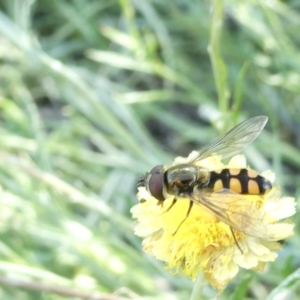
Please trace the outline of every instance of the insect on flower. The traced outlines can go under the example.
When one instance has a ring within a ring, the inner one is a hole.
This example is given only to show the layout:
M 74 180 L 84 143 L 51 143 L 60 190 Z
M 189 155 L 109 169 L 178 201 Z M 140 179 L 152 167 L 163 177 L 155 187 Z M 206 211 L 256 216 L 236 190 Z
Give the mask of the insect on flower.
M 237 154 L 256 139 L 264 127 L 268 118 L 264 116 L 258 116 L 240 123 L 200 152 L 193 151 L 187 158 L 177 157 L 171 166 L 157 165 L 148 173 L 139 179 L 137 196 L 140 202 L 131 209 L 133 217 L 138 220 L 134 231 L 139 236 L 144 237 L 143 246 L 144 251 L 167 263 L 167 267 L 175 271 L 181 269 L 185 275 L 195 278 L 201 270 L 206 278 L 216 289 L 222 290 L 237 273 L 240 268 L 262 270 L 268 261 L 274 261 L 278 254 L 274 251 L 283 247 L 278 241 L 283 240 L 293 235 L 294 224 L 288 220 L 277 222 L 295 214 L 295 200 L 291 197 L 281 197 L 281 190 L 279 186 L 273 183 L 275 176 L 271 171 L 260 174 L 248 167 L 245 157 Z M 232 156 L 231 160 L 226 165 L 221 160 Z
M 246 120 L 238 125 L 204 149 L 198 154 L 186 163 L 167 168 L 161 165 L 156 166 L 147 174 L 139 180 L 138 186 L 145 186 L 148 191 L 157 199 L 162 203 L 170 194 L 175 196 L 169 210 L 177 201 L 176 196 L 190 198 L 190 204 L 186 216 L 188 216 L 194 204 L 201 205 L 211 213 L 231 227 L 248 235 L 259 238 L 270 238 L 269 233 L 265 231 L 261 225 L 260 220 L 263 216 L 259 215 L 255 206 L 252 202 L 246 201 L 242 194 L 259 195 L 267 193 L 272 187 L 272 183 L 268 180 L 254 171 L 244 168 L 226 168 L 212 171 L 197 164 L 206 158 L 217 155 L 223 158 L 229 157 L 238 153 L 257 138 L 267 122 L 268 118 L 264 116 L 259 116 Z

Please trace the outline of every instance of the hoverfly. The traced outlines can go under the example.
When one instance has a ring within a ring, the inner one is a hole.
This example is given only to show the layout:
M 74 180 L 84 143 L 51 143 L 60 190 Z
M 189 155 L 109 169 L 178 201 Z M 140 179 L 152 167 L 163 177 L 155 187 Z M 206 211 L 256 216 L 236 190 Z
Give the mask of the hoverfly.
M 168 168 L 162 165 L 157 165 L 148 173 L 144 176 L 140 178 L 137 187 L 144 186 L 150 194 L 154 197 L 161 203 L 170 195 L 174 195 L 174 200 L 168 210 L 176 203 L 178 197 L 184 197 L 190 199 L 190 204 L 185 218 L 180 224 L 188 217 L 193 205 L 200 205 L 210 213 L 233 228 L 248 235 L 259 238 L 265 238 L 272 239 L 267 229 L 264 230 L 263 219 L 264 215 L 255 205 L 255 204 L 247 199 L 246 195 L 263 195 L 269 192 L 272 188 L 272 183 L 268 180 L 254 171 L 246 168 L 226 168 L 219 170 L 209 170 L 201 166 L 201 161 L 212 156 L 217 155 L 223 158 L 230 157 L 238 153 L 256 139 L 261 132 L 268 120 L 267 116 L 257 116 L 240 123 L 197 154 L 186 163 L 176 165 Z

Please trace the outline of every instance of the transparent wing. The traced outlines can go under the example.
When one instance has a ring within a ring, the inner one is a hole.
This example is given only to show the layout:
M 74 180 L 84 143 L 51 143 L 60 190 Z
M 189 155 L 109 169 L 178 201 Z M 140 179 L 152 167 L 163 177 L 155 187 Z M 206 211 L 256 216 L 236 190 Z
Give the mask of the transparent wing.
M 228 189 L 223 189 L 210 194 L 201 192 L 201 190 L 197 190 L 187 197 L 196 204 L 200 205 L 210 213 L 236 230 L 242 232 L 247 235 L 258 238 L 272 240 L 280 240 L 280 237 L 274 228 L 277 224 L 269 224 L 265 219 L 265 212 L 259 210 L 253 202 L 243 195 L 234 192 Z M 280 187 L 274 187 L 274 198 L 278 192 L 280 196 Z M 260 196 L 252 196 L 256 198 Z
M 240 152 L 244 148 L 255 140 L 260 133 L 269 119 L 265 116 L 257 116 L 240 123 L 210 145 L 205 148 L 196 156 L 189 161 L 190 162 L 201 160 L 210 156 L 215 155 L 221 155 L 223 158 L 232 156 Z

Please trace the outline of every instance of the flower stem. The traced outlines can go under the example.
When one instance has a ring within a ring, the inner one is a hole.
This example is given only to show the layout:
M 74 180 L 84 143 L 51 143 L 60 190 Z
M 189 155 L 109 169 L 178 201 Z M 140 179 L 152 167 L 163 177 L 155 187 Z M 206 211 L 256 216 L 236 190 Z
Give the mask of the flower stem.
M 206 284 L 206 282 L 203 276 L 202 272 L 199 272 L 195 281 L 194 287 L 191 295 L 190 300 L 201 300 L 202 298 L 202 291 L 204 287 Z

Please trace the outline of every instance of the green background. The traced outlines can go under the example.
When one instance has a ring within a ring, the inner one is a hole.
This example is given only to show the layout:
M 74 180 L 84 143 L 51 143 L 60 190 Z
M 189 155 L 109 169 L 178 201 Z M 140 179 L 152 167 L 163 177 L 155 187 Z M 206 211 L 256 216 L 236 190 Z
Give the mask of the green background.
M 141 252 L 141 239 L 133 235 L 134 222 L 129 211 L 136 202 L 136 179 L 157 164 L 168 164 L 178 155 L 185 155 L 208 144 L 240 121 L 258 115 L 269 115 L 269 122 L 257 141 L 245 151 L 250 165 L 258 171 L 272 169 L 276 174 L 276 182 L 283 186 L 284 194 L 300 198 L 300 1 L 216 1 L 213 10 L 213 1 L 103 0 L 57 0 L 50 1 L 0 0 L 0 272 L 0 299 L 79 299 L 94 292 L 100 293 L 98 299 L 158 299 L 188 299 L 194 283 L 182 276 L 170 274 L 159 261 Z M 288 240 L 275 263 L 270 263 L 264 273 L 242 270 L 219 299 L 274 299 L 282 294 L 287 299 L 299 299 L 300 232 L 296 226 L 295 236 Z M 217 293 L 208 286 L 203 290 L 203 299 L 212 299 Z M 292 217 L 294 223 L 299 224 L 298 217 Z M 117 296 L 102 297 L 113 292 Z

